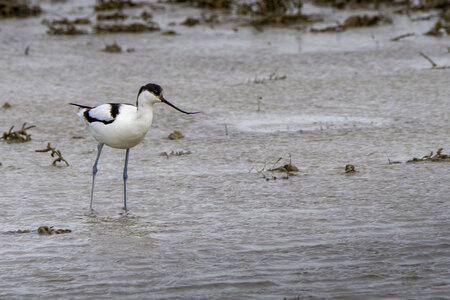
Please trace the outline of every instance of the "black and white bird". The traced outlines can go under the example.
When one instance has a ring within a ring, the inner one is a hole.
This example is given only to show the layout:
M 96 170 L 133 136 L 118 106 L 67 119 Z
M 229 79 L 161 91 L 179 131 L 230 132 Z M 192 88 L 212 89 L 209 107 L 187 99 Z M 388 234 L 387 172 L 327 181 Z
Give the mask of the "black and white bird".
M 124 185 L 124 209 L 127 210 L 127 193 L 126 184 L 128 176 L 127 172 L 130 148 L 134 147 L 142 141 L 150 127 L 153 119 L 153 105 L 156 103 L 164 103 L 185 114 L 194 114 L 199 112 L 188 112 L 180 109 L 166 100 L 163 96 L 163 90 L 158 84 L 150 83 L 141 87 L 138 93 L 137 98 L 136 105 L 121 103 L 112 103 L 104 104 L 94 107 L 71 103 L 70 104 L 79 107 L 78 116 L 86 123 L 89 131 L 98 142 L 98 152 L 93 169 L 90 209 L 92 210 L 95 179 L 98 170 L 97 166 L 102 149 L 104 145 L 120 149 L 126 149 L 125 163 L 123 175 Z

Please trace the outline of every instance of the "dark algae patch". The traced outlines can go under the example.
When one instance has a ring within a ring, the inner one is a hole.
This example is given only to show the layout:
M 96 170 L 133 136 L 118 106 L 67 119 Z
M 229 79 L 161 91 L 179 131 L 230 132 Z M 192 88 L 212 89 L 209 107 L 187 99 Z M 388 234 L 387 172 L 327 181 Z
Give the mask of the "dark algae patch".
M 103 52 L 112 53 L 120 53 L 122 52 L 122 48 L 116 43 L 111 44 L 107 45 L 106 45 L 104 49 L 102 50 Z
M 55 230 L 53 226 L 41 226 L 36 229 L 37 230 L 23 229 L 3 232 L 6 234 L 23 234 L 36 233 L 40 235 L 65 234 L 70 233 L 73 231 L 70 229 L 56 229 Z
M 171 140 L 176 140 L 184 138 L 184 135 L 180 132 L 176 130 L 174 131 L 170 134 L 169 134 L 168 138 Z
M 356 171 L 355 166 L 351 164 L 347 164 L 345 167 L 345 173 L 355 173 Z
M 426 155 L 420 158 L 417 158 L 415 157 L 407 161 L 407 163 L 424 162 L 444 162 L 442 161 L 450 162 L 450 155 L 442 153 L 443 149 L 444 148 L 440 148 L 436 151 L 435 155 L 433 151 L 428 155 Z
M 139 3 L 129 0 L 97 0 L 94 9 L 97 11 L 115 10 L 117 9 L 119 10 L 129 8 L 141 7 L 143 3 Z
M 95 33 L 134 33 L 151 32 L 161 30 L 158 24 L 150 21 L 145 24 L 141 23 L 119 24 L 98 24 L 94 26 Z
M 371 27 L 383 24 L 389 24 L 393 22 L 388 18 L 381 15 L 376 15 L 370 16 L 366 15 L 358 16 L 360 15 L 355 15 L 347 18 L 344 23 L 333 26 L 329 26 L 324 28 L 311 28 L 311 32 L 315 33 L 330 32 L 341 32 L 351 28 Z
M 19 17 L 21 18 L 26 17 L 38 16 L 41 12 L 41 7 L 37 5 L 33 5 L 27 4 L 29 3 L 25 1 L 11 0 L 0 0 L 0 18 L 4 18 Z
M 35 150 L 35 152 L 50 152 L 51 157 L 55 158 L 53 162 L 52 163 L 53 166 L 57 166 L 57 164 L 58 162 L 65 163 L 67 167 L 69 164 L 62 156 L 61 152 L 53 147 L 52 148 L 50 143 L 48 143 L 46 148 L 44 149 L 39 150 Z
M 26 126 L 27 122 L 23 123 L 23 124 L 21 129 L 17 131 L 13 131 L 14 127 L 14 125 L 10 128 L 8 132 L 4 132 L 2 138 L 2 139 L 8 143 L 22 143 L 27 142 L 31 140 L 31 135 L 26 131 L 28 130 L 35 127 L 34 125 Z
M 54 229 L 53 226 L 47 227 L 49 226 L 41 226 L 37 229 L 37 233 L 41 235 L 45 235 L 60 234 L 71 233 L 72 231 L 73 230 L 67 229 Z

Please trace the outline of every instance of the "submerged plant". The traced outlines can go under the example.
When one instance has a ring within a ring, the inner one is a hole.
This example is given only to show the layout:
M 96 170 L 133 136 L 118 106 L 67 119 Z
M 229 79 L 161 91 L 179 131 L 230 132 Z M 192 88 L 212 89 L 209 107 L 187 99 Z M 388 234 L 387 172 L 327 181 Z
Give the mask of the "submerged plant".
M 62 156 L 61 152 L 52 147 L 50 143 L 49 142 L 46 149 L 36 150 L 34 151 L 37 152 L 49 152 L 50 150 L 51 154 L 50 152 L 51 157 L 56 157 L 51 165 L 56 166 L 57 161 L 58 162 L 63 162 L 67 165 L 65 166 L 69 166 L 69 164 Z
M 259 171 L 257 171 L 257 174 L 262 174 L 262 178 L 266 180 L 267 181 L 274 180 L 278 180 L 277 176 L 273 175 L 274 172 L 279 172 L 284 174 L 281 178 L 282 179 L 289 179 L 290 176 L 295 176 L 296 174 L 295 173 L 299 172 L 299 170 L 296 166 L 292 164 L 291 157 L 289 154 L 289 163 L 281 166 L 276 167 L 276 166 L 283 158 L 281 157 L 274 163 L 270 169 L 266 169 L 267 163 L 268 162 L 264 163 L 264 164 L 263 168 Z M 272 172 L 272 175 L 268 175 L 267 172 Z M 249 170 L 250 173 L 253 168 L 253 167 Z
M 22 143 L 27 142 L 31 140 L 31 135 L 25 131 L 35 127 L 37 127 L 33 125 L 29 126 L 26 126 L 27 122 L 23 123 L 23 124 L 21 129 L 17 131 L 13 131 L 14 127 L 14 125 L 10 128 L 8 132 L 4 132 L 2 138 L 4 140 L 8 143 Z
M 450 161 L 450 155 L 446 154 L 442 154 L 443 148 L 439 148 L 436 152 L 437 153 L 433 155 L 434 152 L 432 150 L 431 153 L 428 155 L 426 155 L 421 158 L 415 158 L 415 157 L 410 160 L 407 161 L 407 163 L 417 162 L 424 161 L 438 162 L 439 161 Z

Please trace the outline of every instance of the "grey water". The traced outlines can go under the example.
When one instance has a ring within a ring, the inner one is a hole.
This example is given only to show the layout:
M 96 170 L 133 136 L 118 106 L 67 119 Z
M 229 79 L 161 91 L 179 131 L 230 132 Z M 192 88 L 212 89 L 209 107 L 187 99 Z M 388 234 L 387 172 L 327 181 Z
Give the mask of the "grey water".
M 191 28 L 166 25 L 199 11 L 168 7 L 154 19 L 164 28 L 177 31 L 175 37 L 156 33 L 103 35 L 49 36 L 41 20 L 61 10 L 67 16 L 84 15 L 91 7 L 66 3 L 45 5 L 46 14 L 36 18 L 0 20 L 0 106 L 7 101 L 12 108 L 0 108 L 0 134 L 25 122 L 33 125 L 30 142 L 17 144 L 0 143 L 0 299 L 239 299 L 328 298 L 351 299 L 447 299 L 450 291 L 450 164 L 446 162 L 405 163 L 411 158 L 423 156 L 444 147 L 443 153 L 450 153 L 450 69 L 435 70 L 418 52 L 425 53 L 441 65 L 450 65 L 449 37 L 435 38 L 422 35 L 434 22 L 428 21 L 412 22 L 398 15 L 390 25 L 319 35 L 291 28 L 269 28 L 262 31 L 229 23 L 210 28 L 204 25 Z M 154 81 L 165 88 L 165 98 L 185 110 L 201 110 L 202 114 L 185 116 L 165 105 L 155 106 L 154 124 L 143 142 L 130 151 L 127 213 L 122 210 L 122 170 L 126 151 L 105 148 L 99 163 L 93 213 L 88 209 L 92 167 L 96 153 L 96 144 L 68 102 L 93 105 L 109 102 L 134 103 L 139 86 Z M 62 153 L 71 166 L 52 167 L 52 156 L 34 151 L 45 148 L 48 142 Z M 42 225 L 73 230 L 69 234 L 41 236 L 34 231 Z M 267 170 L 290 162 L 300 170 L 289 177 Z M 113 54 L 100 51 L 112 42 L 135 51 Z M 411 30 L 418 34 L 394 43 L 389 39 Z M 186 137 L 175 142 L 166 137 L 176 129 Z M 344 173 L 345 164 L 354 164 L 356 173 Z M 191 151 L 182 156 L 160 154 L 173 151 Z M 28 228 L 30 233 L 13 233 Z

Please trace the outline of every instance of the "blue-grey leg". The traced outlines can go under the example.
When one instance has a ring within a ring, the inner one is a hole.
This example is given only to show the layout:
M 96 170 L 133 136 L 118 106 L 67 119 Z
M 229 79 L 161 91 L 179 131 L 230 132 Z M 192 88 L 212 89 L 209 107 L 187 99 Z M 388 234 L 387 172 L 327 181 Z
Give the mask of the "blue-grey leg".
M 126 149 L 126 153 L 124 169 L 123 175 L 124 185 L 124 205 L 123 209 L 126 210 L 127 210 L 127 193 L 126 184 L 128 177 L 128 173 L 127 175 L 128 166 L 129 154 L 130 148 Z
M 97 166 L 102 149 L 104 144 L 103 143 L 99 143 L 98 146 L 98 151 L 97 155 L 93 168 L 93 177 L 92 182 L 91 197 L 90 208 L 92 211 L 93 205 L 93 196 L 94 192 L 95 178 L 98 171 Z

